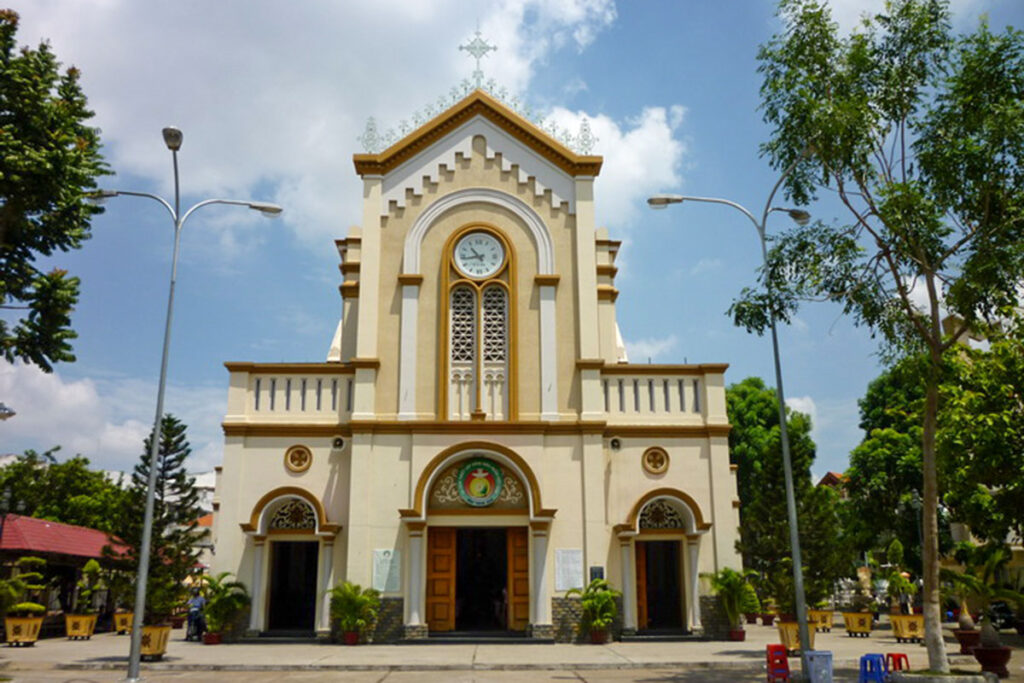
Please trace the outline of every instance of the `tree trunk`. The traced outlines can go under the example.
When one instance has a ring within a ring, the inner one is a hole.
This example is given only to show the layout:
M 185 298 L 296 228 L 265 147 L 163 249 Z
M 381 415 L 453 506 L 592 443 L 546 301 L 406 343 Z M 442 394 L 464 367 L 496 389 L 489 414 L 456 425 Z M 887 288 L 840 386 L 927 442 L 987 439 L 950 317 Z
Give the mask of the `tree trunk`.
M 929 372 L 927 382 L 922 441 L 923 479 L 923 533 L 922 546 L 923 568 L 923 610 L 925 625 L 925 639 L 930 669 L 937 672 L 949 673 L 949 667 L 942 632 L 939 573 L 938 528 L 938 493 L 936 455 L 935 448 L 941 354 L 938 349 L 932 348 L 930 355 Z

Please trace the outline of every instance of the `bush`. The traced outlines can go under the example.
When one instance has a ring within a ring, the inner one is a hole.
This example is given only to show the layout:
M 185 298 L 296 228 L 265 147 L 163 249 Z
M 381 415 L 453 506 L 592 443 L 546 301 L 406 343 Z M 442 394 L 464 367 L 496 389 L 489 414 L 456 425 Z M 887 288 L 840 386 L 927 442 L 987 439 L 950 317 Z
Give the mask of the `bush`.
M 330 612 L 332 620 L 338 620 L 340 631 L 345 632 L 362 632 L 376 622 L 380 606 L 380 592 L 372 588 L 363 588 L 357 584 L 346 581 L 330 590 Z

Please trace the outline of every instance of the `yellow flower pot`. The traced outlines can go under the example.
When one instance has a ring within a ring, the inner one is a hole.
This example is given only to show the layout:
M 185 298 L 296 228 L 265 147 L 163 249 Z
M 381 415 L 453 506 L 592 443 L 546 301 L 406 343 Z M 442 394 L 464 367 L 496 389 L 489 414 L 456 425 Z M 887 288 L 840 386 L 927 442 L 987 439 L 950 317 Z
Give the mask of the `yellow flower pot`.
M 143 626 L 142 631 L 142 639 L 140 651 L 141 656 L 147 658 L 151 661 L 157 661 L 161 659 L 166 650 L 171 631 L 170 624 L 158 626 Z
M 801 650 L 801 646 L 799 634 L 799 626 L 798 622 L 785 622 L 779 621 L 777 624 L 779 635 L 782 643 L 786 650 L 790 652 Z M 810 641 L 808 649 L 813 651 L 816 631 L 809 622 L 808 634 Z
M 809 626 L 813 623 L 815 630 L 818 631 L 830 632 L 833 624 L 834 614 L 833 610 L 821 610 L 813 609 L 808 611 L 808 616 Z
M 6 617 L 5 622 L 6 640 L 8 644 L 17 646 L 34 644 L 38 638 L 43 620 L 42 616 L 35 617 Z
M 843 615 L 845 626 L 848 635 L 856 637 L 867 637 L 871 634 L 873 616 L 870 612 L 844 612 Z
M 94 632 L 97 619 L 97 615 L 93 614 L 65 614 L 66 630 L 66 634 L 69 639 L 90 639 Z
M 901 615 L 892 615 L 890 617 L 893 627 L 894 634 L 898 642 L 921 642 L 924 632 L 924 620 L 923 615 Z
M 118 612 L 114 614 L 114 630 L 119 634 L 126 634 L 132 629 L 134 614 L 131 612 Z

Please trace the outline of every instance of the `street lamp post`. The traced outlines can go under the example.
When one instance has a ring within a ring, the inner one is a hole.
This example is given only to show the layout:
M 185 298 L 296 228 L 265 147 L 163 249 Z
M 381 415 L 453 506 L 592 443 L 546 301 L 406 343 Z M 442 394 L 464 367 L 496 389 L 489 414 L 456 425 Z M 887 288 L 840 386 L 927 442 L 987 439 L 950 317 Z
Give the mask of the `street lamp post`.
M 155 417 L 149 452 L 149 473 L 138 570 L 136 578 L 136 593 L 128 672 L 125 681 L 140 681 L 141 643 L 152 535 L 158 451 L 160 441 L 166 381 L 181 230 L 188 218 L 198 209 L 213 204 L 225 204 L 243 206 L 259 211 L 264 215 L 270 217 L 280 214 L 283 209 L 277 205 L 263 202 L 223 199 L 207 199 L 192 206 L 182 215 L 180 211 L 180 192 L 177 153 L 183 141 L 183 133 L 175 127 L 165 127 L 162 132 L 165 144 L 172 153 L 174 176 L 174 206 L 160 196 L 151 193 L 117 190 L 102 190 L 94 194 L 94 199 L 101 200 L 117 196 L 129 196 L 146 197 L 157 201 L 168 210 L 174 225 L 173 253 Z
M 806 674 L 809 670 L 806 654 L 810 643 L 803 583 L 802 563 L 797 521 L 797 517 L 781 367 L 772 283 L 767 276 L 768 259 L 765 226 L 769 213 L 784 212 L 799 225 L 806 225 L 810 219 L 810 213 L 800 209 L 771 206 L 774 196 L 785 179 L 795 166 L 795 162 L 787 168 L 778 180 L 770 193 L 759 222 L 752 213 L 740 204 L 726 199 L 678 195 L 658 195 L 648 198 L 648 204 L 655 209 L 665 209 L 668 205 L 686 201 L 723 204 L 739 210 L 753 223 L 760 239 L 765 270 L 765 285 L 770 306 L 769 317 L 773 350 L 785 485 L 791 549 L 793 564 L 793 574 L 801 652 L 802 669 Z

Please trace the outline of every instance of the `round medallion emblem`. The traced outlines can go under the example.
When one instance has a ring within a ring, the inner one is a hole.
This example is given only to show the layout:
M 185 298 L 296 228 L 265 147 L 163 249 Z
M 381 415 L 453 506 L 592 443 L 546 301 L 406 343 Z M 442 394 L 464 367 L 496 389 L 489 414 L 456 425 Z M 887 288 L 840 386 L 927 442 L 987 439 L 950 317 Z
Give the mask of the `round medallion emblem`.
M 476 507 L 490 506 L 500 495 L 503 484 L 503 476 L 500 468 L 492 461 L 485 459 L 472 459 L 463 465 L 458 472 L 457 481 L 457 487 L 460 498 L 468 505 Z

